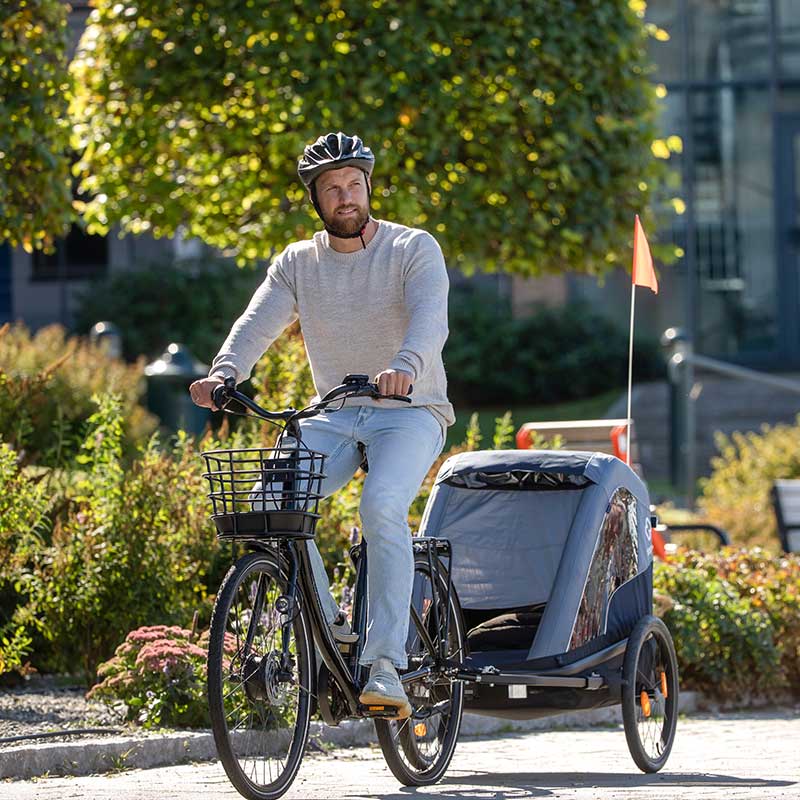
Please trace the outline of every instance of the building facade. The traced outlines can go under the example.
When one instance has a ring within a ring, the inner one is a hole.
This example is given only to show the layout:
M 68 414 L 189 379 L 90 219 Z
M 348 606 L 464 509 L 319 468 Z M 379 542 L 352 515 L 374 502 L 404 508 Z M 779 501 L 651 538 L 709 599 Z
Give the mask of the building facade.
M 667 41 L 653 40 L 650 52 L 657 68 L 652 78 L 666 89 L 660 125 L 664 135 L 678 135 L 683 149 L 669 160 L 681 178 L 677 193 L 685 205 L 684 214 L 664 213 L 672 222 L 661 234 L 683 249 L 684 257 L 670 270 L 672 289 L 669 300 L 675 320 L 688 330 L 699 352 L 762 369 L 800 369 L 800 0 L 655 0 L 648 3 L 647 20 L 670 34 Z

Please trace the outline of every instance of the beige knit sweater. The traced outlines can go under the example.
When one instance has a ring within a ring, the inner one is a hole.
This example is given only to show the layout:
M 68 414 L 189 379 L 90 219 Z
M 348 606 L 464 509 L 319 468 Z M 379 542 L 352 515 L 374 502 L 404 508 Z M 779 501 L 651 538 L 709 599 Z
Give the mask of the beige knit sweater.
M 344 254 L 331 248 L 327 232 L 319 232 L 311 239 L 290 245 L 274 259 L 263 283 L 233 327 L 213 363 L 209 374 L 235 378 L 238 383 L 248 378 L 256 361 L 290 323 L 299 319 L 318 397 L 339 384 L 346 373 L 367 373 L 371 378 L 386 368 L 404 369 L 413 375 L 412 405 L 428 407 L 445 426 L 453 423 L 454 415 L 446 393 L 446 379 L 441 352 L 448 334 L 447 319 L 448 279 L 443 256 L 435 239 L 428 232 L 381 220 L 367 248 Z M 370 398 L 357 398 L 348 403 L 372 405 Z M 381 406 L 404 405 L 396 401 L 382 401 Z

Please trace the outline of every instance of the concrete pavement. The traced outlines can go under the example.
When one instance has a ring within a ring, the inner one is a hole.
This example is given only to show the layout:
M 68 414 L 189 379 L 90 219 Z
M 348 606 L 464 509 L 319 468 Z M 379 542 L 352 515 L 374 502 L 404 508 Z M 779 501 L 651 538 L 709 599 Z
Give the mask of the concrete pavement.
M 298 800 L 376 800 L 438 799 L 445 800 L 485 800 L 489 798 L 557 798 L 567 800 L 736 800 L 778 800 L 800 797 L 800 717 L 790 713 L 762 712 L 680 720 L 673 752 L 664 772 L 649 776 L 639 772 L 629 756 L 622 727 L 509 734 L 488 739 L 472 738 L 460 742 L 447 776 L 437 785 L 416 790 L 400 786 L 387 769 L 378 748 L 368 747 L 309 753 L 287 798 Z M 126 771 L 97 776 L 0 783 L 0 797 L 9 800 L 68 800 L 75 798 L 98 800 L 144 800 L 170 798 L 193 800 L 234 800 L 239 796 L 232 788 L 218 762 L 164 768 Z

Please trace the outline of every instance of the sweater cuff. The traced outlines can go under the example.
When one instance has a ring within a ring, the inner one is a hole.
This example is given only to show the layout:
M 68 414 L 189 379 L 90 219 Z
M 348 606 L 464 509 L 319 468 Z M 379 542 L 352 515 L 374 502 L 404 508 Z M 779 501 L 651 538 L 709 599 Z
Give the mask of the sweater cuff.
M 225 380 L 232 378 L 238 381 L 236 370 L 231 367 L 225 366 L 216 366 L 210 371 L 208 377 L 219 377 Z
M 388 367 L 391 369 L 404 371 L 412 375 L 412 381 L 416 381 L 418 377 L 416 368 L 412 362 L 401 355 L 396 355 Z

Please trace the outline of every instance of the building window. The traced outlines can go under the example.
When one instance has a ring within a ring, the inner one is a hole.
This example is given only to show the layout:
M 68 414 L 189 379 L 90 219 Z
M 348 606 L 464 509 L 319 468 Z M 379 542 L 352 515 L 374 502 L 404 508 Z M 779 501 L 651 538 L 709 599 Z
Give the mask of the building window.
M 33 254 L 32 281 L 81 280 L 103 277 L 106 273 L 108 264 L 108 237 L 87 234 L 78 225 L 73 225 L 67 236 L 56 241 L 55 252 L 47 255 L 38 250 Z
M 722 80 L 765 78 L 770 75 L 771 67 L 770 38 L 770 0 L 720 0 L 713 2 L 706 0 L 688 0 L 688 28 L 690 39 L 691 76 L 697 80 Z

